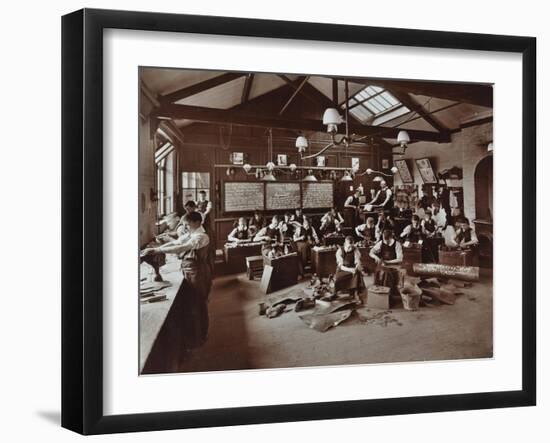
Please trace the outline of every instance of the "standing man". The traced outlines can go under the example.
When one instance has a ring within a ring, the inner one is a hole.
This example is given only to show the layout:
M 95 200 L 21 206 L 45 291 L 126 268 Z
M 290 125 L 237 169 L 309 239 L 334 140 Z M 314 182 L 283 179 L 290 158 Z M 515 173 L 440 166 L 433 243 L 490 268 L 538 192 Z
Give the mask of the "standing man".
M 299 265 L 300 266 L 299 273 L 303 276 L 305 272 L 305 268 L 311 257 L 311 251 L 312 245 L 319 243 L 319 239 L 315 230 L 311 225 L 309 220 L 305 215 L 302 224 L 296 230 L 293 237 L 300 260 Z
M 355 228 L 357 224 L 358 216 L 358 212 L 360 205 L 360 198 L 361 194 L 359 190 L 356 189 L 354 193 L 347 198 L 344 204 L 344 215 L 345 225 L 349 227 Z
M 445 209 L 441 207 L 441 203 L 437 200 L 433 200 L 431 207 L 432 217 L 436 225 L 438 232 L 442 233 L 447 225 L 447 214 Z
M 214 239 L 213 230 L 211 224 L 210 214 L 212 210 L 212 204 L 206 197 L 206 191 L 200 190 L 198 194 L 197 211 L 201 214 L 202 218 L 202 224 L 207 234 L 211 240 L 209 247 L 209 259 L 213 271 L 215 260 L 216 248 Z
M 175 351 L 180 352 L 202 345 L 206 340 L 209 324 L 207 304 L 212 283 L 212 271 L 208 257 L 208 248 L 210 240 L 202 225 L 202 215 L 197 212 L 189 212 L 182 217 L 187 233 L 169 244 L 154 248 L 148 248 L 142 251 L 142 256 L 170 253 L 180 255 L 183 279 L 174 301 L 171 309 L 174 313 L 175 319 L 167 324 L 168 332 Z
M 212 203 L 206 197 L 206 191 L 200 190 L 198 195 L 199 197 L 196 205 L 198 212 L 200 212 L 203 218 L 203 225 L 209 226 L 209 216 L 211 212 L 212 208 Z

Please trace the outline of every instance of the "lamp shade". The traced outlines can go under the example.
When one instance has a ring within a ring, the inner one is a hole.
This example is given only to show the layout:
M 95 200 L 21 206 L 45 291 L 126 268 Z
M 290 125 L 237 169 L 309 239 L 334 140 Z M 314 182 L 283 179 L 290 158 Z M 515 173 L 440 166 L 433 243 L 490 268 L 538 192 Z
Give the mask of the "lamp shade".
M 343 122 L 343 120 L 337 109 L 333 108 L 327 108 L 324 113 L 323 118 L 323 124 L 326 125 L 337 125 Z
M 309 169 L 307 174 L 303 179 L 303 181 L 308 182 L 318 181 L 317 180 L 317 178 L 313 175 L 313 171 Z
M 308 141 L 306 137 L 304 136 L 298 136 L 296 140 L 295 146 L 300 149 L 304 149 L 308 147 Z
M 341 180 L 342 181 L 346 182 L 347 181 L 351 181 L 353 180 L 349 171 L 345 171 L 343 176 Z
M 390 169 L 393 174 L 396 174 L 398 172 L 398 168 L 395 166 L 394 166 Z
M 264 181 L 276 181 L 276 179 L 272 172 L 270 171 L 268 171 L 262 178 L 261 180 Z
M 407 131 L 402 130 L 398 133 L 397 137 L 397 141 L 401 146 L 405 145 L 410 142 L 410 137 Z

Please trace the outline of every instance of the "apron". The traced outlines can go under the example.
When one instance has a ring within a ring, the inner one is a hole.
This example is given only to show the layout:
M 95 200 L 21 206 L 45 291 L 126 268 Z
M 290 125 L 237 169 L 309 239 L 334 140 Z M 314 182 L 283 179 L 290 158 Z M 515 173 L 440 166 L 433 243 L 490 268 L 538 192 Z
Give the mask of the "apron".
M 334 220 L 332 219 L 328 222 L 327 222 L 323 228 L 323 230 L 321 233 L 324 235 L 336 232 L 336 225 Z
M 375 238 L 376 228 L 375 226 L 371 227 L 366 227 L 363 232 L 363 234 L 365 237 L 367 242 L 375 242 Z
M 374 285 L 390 287 L 392 294 L 398 293 L 399 272 L 397 269 L 389 267 L 378 268 L 375 274 Z M 385 261 L 395 260 L 397 258 L 396 247 L 397 241 L 394 241 L 393 245 L 388 245 L 382 241 L 380 256 Z
M 335 291 L 346 290 L 360 290 L 364 287 L 362 276 L 360 271 L 356 271 L 352 273 L 342 270 L 338 266 L 335 276 Z M 343 265 L 347 267 L 356 267 L 355 258 L 355 254 L 356 248 L 354 247 L 350 251 L 346 251 L 342 248 Z
M 349 208 L 345 207 L 344 210 L 344 222 L 345 226 L 351 227 L 355 227 L 357 224 L 357 209 L 355 208 Z M 355 195 L 352 199 L 351 205 L 356 206 L 360 205 L 359 204 L 359 200 Z
M 212 282 L 212 274 L 209 262 L 208 246 L 195 250 L 187 251 L 182 255 L 181 268 L 183 275 L 183 279 L 176 295 L 170 311 L 171 321 L 166 324 L 171 339 L 180 352 L 201 346 L 206 340 L 209 326 L 208 305 L 208 300 Z
M 430 222 L 424 222 L 424 227 L 429 233 L 433 233 L 436 229 L 436 224 L 434 220 L 432 219 L 431 218 Z
M 249 234 L 247 229 L 241 230 L 237 229 L 236 238 L 240 240 L 248 239 L 249 238 Z
M 380 194 L 379 192 L 377 200 L 372 204 L 376 206 L 380 206 L 383 204 L 387 197 L 389 189 L 383 189 L 385 190 L 380 190 Z M 393 195 L 391 195 L 389 199 L 385 205 L 382 207 L 385 209 L 389 209 L 393 208 Z
M 300 241 L 295 242 L 295 246 L 300 260 L 299 261 L 301 273 L 303 276 L 304 269 L 310 259 L 311 253 L 311 244 L 314 242 L 312 228 L 311 226 L 308 228 L 300 228 L 300 235 L 305 237 L 305 239 Z
M 413 243 L 418 243 L 422 238 L 422 229 L 420 225 L 416 228 L 411 225 L 411 229 L 409 233 L 406 237 L 406 241 L 407 240 Z

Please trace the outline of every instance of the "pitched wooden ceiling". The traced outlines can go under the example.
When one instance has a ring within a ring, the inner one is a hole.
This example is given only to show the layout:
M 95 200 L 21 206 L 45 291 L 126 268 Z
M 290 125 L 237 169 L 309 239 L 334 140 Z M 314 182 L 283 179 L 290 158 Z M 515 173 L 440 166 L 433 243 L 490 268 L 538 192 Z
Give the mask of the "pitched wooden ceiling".
M 180 131 L 196 122 L 227 123 L 256 126 L 324 132 L 325 128 L 319 118 L 325 108 L 336 101 L 341 110 L 345 101 L 345 82 L 343 78 L 255 73 L 207 71 L 154 68 L 141 68 L 142 86 L 159 101 L 154 115 L 162 119 L 171 119 Z M 359 135 L 377 135 L 393 143 L 400 129 L 406 129 L 414 140 L 445 142 L 449 140 L 449 133 L 460 129 L 462 122 L 478 118 L 492 119 L 492 85 L 360 78 L 348 79 L 349 94 L 351 106 L 365 112 L 351 112 L 351 131 Z M 257 110 L 252 114 L 243 107 L 246 103 L 281 94 L 279 102 L 283 103 L 278 112 L 271 109 L 265 114 Z M 298 102 L 298 98 L 320 108 L 314 119 L 289 111 L 293 103 Z M 358 95 L 369 86 L 373 97 L 386 91 L 391 94 L 392 104 L 382 98 L 367 98 L 364 92 Z M 389 109 L 379 109 L 385 103 Z M 368 116 L 366 120 L 360 119 L 363 115 Z

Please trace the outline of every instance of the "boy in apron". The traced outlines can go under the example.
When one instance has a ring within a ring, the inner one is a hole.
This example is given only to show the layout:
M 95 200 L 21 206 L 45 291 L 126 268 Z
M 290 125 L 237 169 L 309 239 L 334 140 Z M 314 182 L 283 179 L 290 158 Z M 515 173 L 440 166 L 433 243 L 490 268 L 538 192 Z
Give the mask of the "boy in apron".
M 208 302 L 212 281 L 212 271 L 208 255 L 208 251 L 210 240 L 202 225 L 203 217 L 199 212 L 191 212 L 182 217 L 186 230 L 186 234 L 168 245 L 145 249 L 141 255 L 145 256 L 170 253 L 179 255 L 181 259 L 181 268 L 183 275 L 183 279 L 170 310 L 170 316 L 174 321 L 167 322 L 165 326 L 173 350 L 181 355 L 185 351 L 202 345 L 206 341 L 209 323 L 208 312 Z
M 349 291 L 350 296 L 355 296 L 363 290 L 364 286 L 362 275 L 361 253 L 354 243 L 353 237 L 347 236 L 344 241 L 344 245 L 337 250 L 336 255 L 337 268 L 335 275 L 335 283 L 334 294 L 336 294 L 340 291 Z
M 372 247 L 369 256 L 376 262 L 378 270 L 375 275 L 374 285 L 390 287 L 392 293 L 396 293 L 399 280 L 399 266 L 403 259 L 403 253 L 401 244 L 394 237 L 393 230 L 389 228 L 385 228 L 382 233 L 382 239 Z

